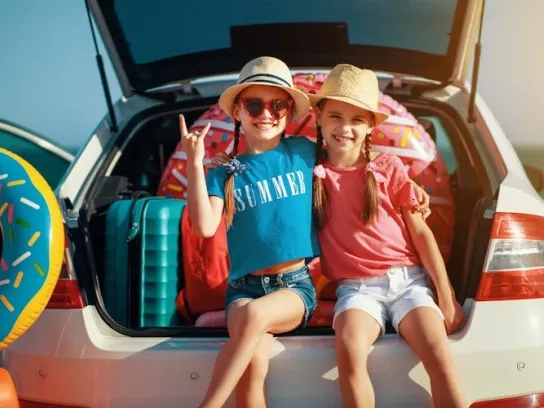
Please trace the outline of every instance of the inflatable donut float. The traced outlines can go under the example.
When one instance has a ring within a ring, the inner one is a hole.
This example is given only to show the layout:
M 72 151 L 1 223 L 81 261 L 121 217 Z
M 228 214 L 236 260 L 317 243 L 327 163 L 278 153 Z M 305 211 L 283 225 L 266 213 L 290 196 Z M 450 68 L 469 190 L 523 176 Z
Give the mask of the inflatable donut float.
M 449 258 L 452 246 L 455 224 L 455 208 L 450 186 L 446 163 L 438 152 L 436 145 L 432 138 L 412 114 L 401 104 L 389 96 L 380 93 L 380 110 L 391 115 L 390 119 L 373 130 L 372 151 L 387 151 L 400 157 L 407 169 L 409 176 L 429 194 L 432 213 L 427 221 L 436 238 L 442 255 L 446 262 Z M 214 105 L 191 125 L 190 130 L 200 130 L 210 121 L 211 127 L 205 139 L 206 149 L 205 159 L 210 159 L 220 152 L 231 152 L 233 137 L 233 120 L 218 105 Z M 179 144 L 169 161 L 162 176 L 157 195 L 186 199 L 186 187 L 187 183 L 185 167 L 186 157 L 182 148 Z M 286 135 L 303 135 L 315 141 L 315 114 L 311 110 L 307 115 L 288 125 L 286 131 Z M 307 93 L 317 93 L 327 74 L 301 74 L 294 75 L 294 86 Z M 243 136 L 240 140 L 239 149 L 243 151 L 245 144 Z
M 38 171 L 22 158 L 0 147 L 0 299 L 0 350 L 12 343 L 30 327 L 43 311 L 52 294 L 60 273 L 64 252 L 64 229 L 61 213 L 54 194 L 48 184 Z

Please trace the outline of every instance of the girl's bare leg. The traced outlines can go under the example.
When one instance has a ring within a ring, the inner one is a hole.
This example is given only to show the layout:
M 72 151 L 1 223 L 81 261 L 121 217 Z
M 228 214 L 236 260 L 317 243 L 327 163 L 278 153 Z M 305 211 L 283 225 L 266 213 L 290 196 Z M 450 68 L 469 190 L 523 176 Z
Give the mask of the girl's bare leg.
M 256 352 L 249 365 L 236 386 L 236 408 L 266 408 L 266 395 L 265 382 L 268 371 L 272 347 L 274 339 L 273 335 L 269 333 L 265 333 L 258 344 Z
M 467 408 L 463 395 L 461 383 L 449 345 L 448 339 L 443 320 L 437 312 L 429 307 L 420 307 L 411 311 L 399 324 L 399 332 L 414 351 L 418 355 L 430 378 L 432 396 L 435 408 Z
M 222 407 L 238 383 L 256 352 L 258 346 L 265 333 L 282 333 L 290 331 L 299 326 L 305 313 L 304 303 L 298 294 L 290 290 L 279 290 L 252 301 L 241 307 L 230 307 L 228 313 L 228 324 L 230 337 L 218 355 L 208 390 L 200 408 L 217 408 Z
M 370 348 L 381 333 L 381 325 L 366 312 L 356 309 L 348 309 L 337 316 L 334 325 L 336 336 L 336 351 L 339 376 L 340 389 L 345 408 L 372 408 L 375 404 L 374 390 L 367 369 L 367 357 Z

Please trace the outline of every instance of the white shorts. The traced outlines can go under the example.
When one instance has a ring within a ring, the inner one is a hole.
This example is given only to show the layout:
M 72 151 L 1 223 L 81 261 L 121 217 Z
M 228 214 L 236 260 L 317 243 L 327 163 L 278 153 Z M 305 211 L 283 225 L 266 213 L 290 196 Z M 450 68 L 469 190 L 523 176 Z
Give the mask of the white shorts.
M 376 278 L 358 279 L 345 279 L 340 281 L 336 292 L 337 296 L 334 312 L 333 329 L 336 318 L 343 312 L 350 309 L 359 309 L 369 314 L 379 323 L 382 329 L 382 334 L 385 333 L 386 322 L 390 319 L 394 328 L 398 333 L 398 325 L 409 312 L 420 307 L 429 307 L 435 309 L 443 320 L 443 314 L 435 302 L 433 294 L 429 286 L 429 277 L 425 269 L 418 266 L 402 267 L 393 267 L 384 275 Z

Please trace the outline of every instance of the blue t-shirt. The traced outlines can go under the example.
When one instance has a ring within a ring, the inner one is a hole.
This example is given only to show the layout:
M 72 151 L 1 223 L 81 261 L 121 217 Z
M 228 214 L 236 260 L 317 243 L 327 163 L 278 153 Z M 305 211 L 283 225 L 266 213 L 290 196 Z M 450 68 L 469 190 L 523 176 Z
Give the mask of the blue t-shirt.
M 229 280 L 236 280 L 254 271 L 287 261 L 302 258 L 312 258 L 320 255 L 320 251 L 312 211 L 312 176 L 315 159 L 315 144 L 304 137 L 296 136 L 282 139 L 276 148 L 262 153 L 249 155 L 245 154 L 238 156 L 239 161 L 247 166 L 246 170 L 234 177 L 234 191 L 236 210 L 231 228 L 227 232 L 227 241 L 231 265 Z M 227 174 L 222 166 L 208 171 L 206 179 L 209 195 L 224 198 L 224 186 Z

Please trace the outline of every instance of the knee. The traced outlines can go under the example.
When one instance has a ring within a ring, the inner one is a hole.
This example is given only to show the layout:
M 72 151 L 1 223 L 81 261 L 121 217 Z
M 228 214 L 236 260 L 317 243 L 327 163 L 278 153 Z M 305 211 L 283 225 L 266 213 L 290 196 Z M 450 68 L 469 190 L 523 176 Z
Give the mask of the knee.
M 370 345 L 365 342 L 362 336 L 357 336 L 348 329 L 346 330 L 341 330 L 336 332 L 336 346 L 337 352 L 350 361 L 355 360 L 355 359 L 359 362 L 366 361 L 367 356 Z
M 231 337 L 235 337 L 250 334 L 260 334 L 265 332 L 266 328 L 266 318 L 258 306 L 256 307 L 253 302 L 250 302 L 234 311 L 233 316 L 229 316 L 229 320 L 233 324 L 229 325 L 233 328 L 231 330 L 229 326 L 229 330 Z

